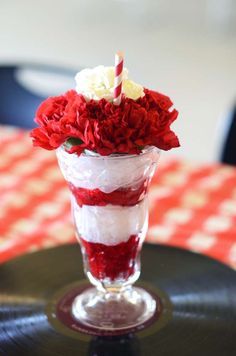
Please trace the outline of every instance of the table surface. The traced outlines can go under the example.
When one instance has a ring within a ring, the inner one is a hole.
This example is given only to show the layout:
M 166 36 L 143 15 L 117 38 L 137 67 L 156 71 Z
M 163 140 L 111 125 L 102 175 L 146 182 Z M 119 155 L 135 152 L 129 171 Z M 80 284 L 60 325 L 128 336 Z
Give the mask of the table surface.
M 146 238 L 146 242 L 165 244 L 180 247 L 208 255 L 236 268 L 236 168 L 220 164 L 209 164 L 201 165 L 174 158 L 167 158 L 163 155 L 159 163 L 158 168 L 151 185 L 149 202 L 150 208 L 149 230 Z M 38 148 L 33 148 L 28 132 L 14 128 L 0 126 L 0 199 L 1 203 L 0 216 L 0 263 L 21 254 L 66 243 L 76 242 L 70 212 L 69 191 L 57 165 L 55 153 Z

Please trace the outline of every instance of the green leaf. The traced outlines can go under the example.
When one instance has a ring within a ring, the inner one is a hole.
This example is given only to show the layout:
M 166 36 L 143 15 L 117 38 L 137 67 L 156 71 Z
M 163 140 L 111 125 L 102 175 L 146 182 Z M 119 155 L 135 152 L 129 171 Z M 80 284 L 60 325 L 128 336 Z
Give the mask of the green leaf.
M 72 138 L 67 139 L 64 144 L 65 148 L 69 150 L 70 149 L 74 146 L 75 146 L 79 145 L 83 143 L 83 141 L 78 138 L 76 138 L 72 137 Z

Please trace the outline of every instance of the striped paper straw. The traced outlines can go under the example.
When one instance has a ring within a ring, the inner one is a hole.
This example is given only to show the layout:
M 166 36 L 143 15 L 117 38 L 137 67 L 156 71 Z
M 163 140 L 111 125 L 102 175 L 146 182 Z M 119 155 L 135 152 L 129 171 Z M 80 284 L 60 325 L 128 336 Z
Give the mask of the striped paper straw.
M 122 89 L 122 83 L 123 65 L 124 60 L 123 57 L 123 53 L 121 52 L 117 52 L 115 56 L 115 71 L 114 90 L 114 100 L 113 102 L 115 105 L 119 105 L 121 101 Z

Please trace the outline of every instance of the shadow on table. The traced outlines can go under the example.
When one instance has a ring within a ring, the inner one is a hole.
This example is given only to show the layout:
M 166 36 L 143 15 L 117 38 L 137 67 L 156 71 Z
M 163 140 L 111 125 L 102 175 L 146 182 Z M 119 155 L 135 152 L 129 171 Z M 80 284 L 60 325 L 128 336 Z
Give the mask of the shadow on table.
M 89 345 L 88 356 L 139 356 L 140 354 L 139 340 L 134 334 L 130 334 L 128 335 L 119 336 L 113 337 L 97 337 L 93 338 Z

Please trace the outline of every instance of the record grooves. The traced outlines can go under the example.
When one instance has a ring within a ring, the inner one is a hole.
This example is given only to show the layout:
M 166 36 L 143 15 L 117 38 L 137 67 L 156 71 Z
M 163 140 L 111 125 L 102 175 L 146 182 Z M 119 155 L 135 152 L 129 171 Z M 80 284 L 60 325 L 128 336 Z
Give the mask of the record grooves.
M 161 246 L 145 245 L 142 252 L 142 278 L 153 293 L 159 297 L 163 306 L 162 312 L 150 325 L 146 325 L 142 330 L 133 331 L 128 334 L 116 336 L 102 336 L 90 335 L 80 331 L 72 330 L 58 318 L 55 307 L 62 296 L 81 287 L 84 282 L 81 257 L 78 245 L 67 245 L 23 256 L 0 266 L 0 356 L 15 356 L 22 355 L 45 356 L 53 355 L 68 356 L 122 356 L 141 356 L 149 354 L 155 356 L 169 355 L 192 356 L 198 355 L 207 356 L 232 356 L 236 354 L 236 272 L 225 266 L 211 259 L 179 249 Z

